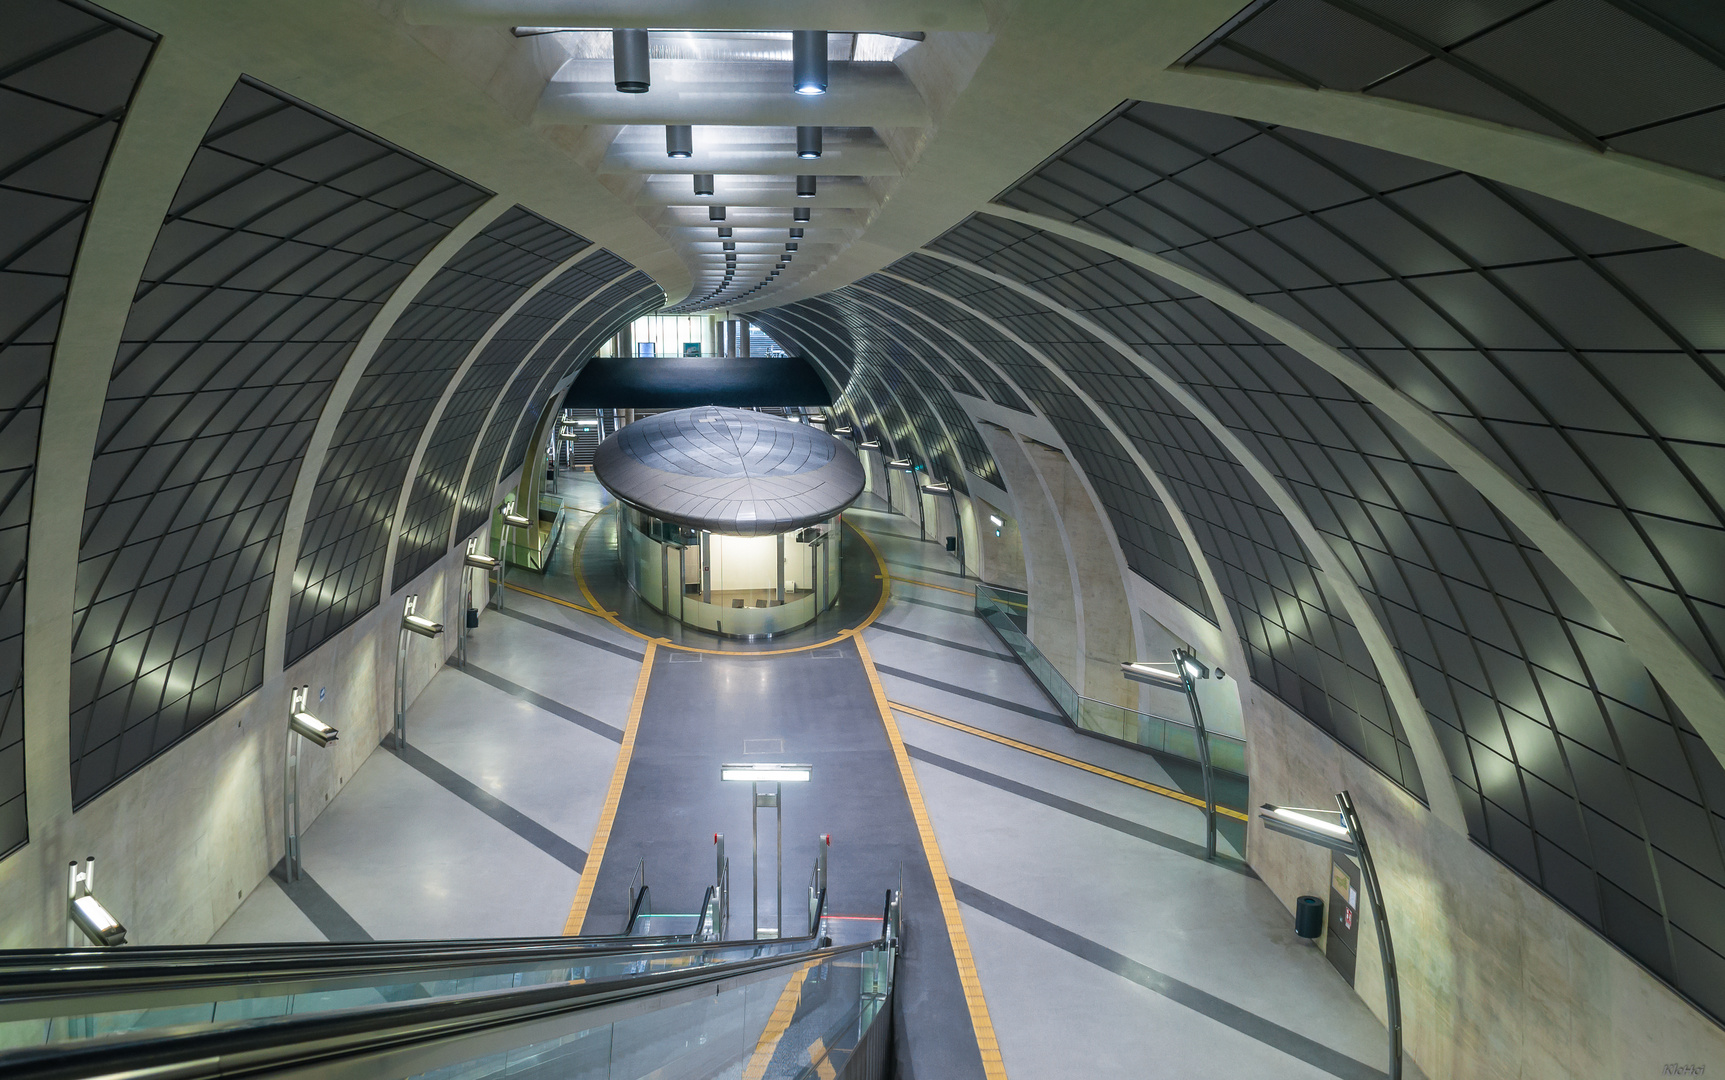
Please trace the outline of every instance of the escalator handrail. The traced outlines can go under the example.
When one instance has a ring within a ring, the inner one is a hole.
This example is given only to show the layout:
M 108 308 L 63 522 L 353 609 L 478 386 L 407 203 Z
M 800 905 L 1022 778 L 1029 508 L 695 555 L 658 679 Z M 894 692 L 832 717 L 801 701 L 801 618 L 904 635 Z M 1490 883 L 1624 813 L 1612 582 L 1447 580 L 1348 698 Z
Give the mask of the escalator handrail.
M 632 935 L 636 923 L 642 917 L 644 908 L 648 908 L 647 914 L 651 915 L 648 907 L 650 886 L 643 883 L 639 891 L 635 893 L 622 934 L 625 938 Z
M 50 963 L 7 970 L 0 977 L 0 1020 L 32 1018 L 82 1001 L 95 1002 L 108 997 L 172 992 L 175 998 L 225 988 L 246 988 L 254 992 L 235 996 L 260 997 L 266 987 L 286 987 L 311 982 L 352 984 L 382 976 L 419 974 L 456 969 L 469 972 L 493 968 L 555 965 L 564 961 L 589 961 L 610 957 L 651 958 L 664 955 L 768 945 L 778 948 L 816 944 L 827 901 L 823 890 L 812 933 L 793 938 L 697 943 L 682 935 L 671 941 L 646 938 L 608 940 L 599 948 L 590 939 L 550 938 L 523 947 L 518 939 L 474 939 L 456 948 L 424 948 L 421 942 L 365 943 L 393 949 L 327 953 L 281 952 L 268 960 L 225 954 L 213 958 L 196 956 L 196 947 L 171 947 L 175 956 L 152 963 L 145 959 L 116 966 L 98 963 L 112 958 L 120 950 L 87 950 L 93 963 Z
M 11 1080 L 87 1080 L 98 1077 L 170 1075 L 177 1080 L 204 1080 L 327 1064 L 359 1054 L 431 1044 L 679 990 L 799 965 L 806 965 L 885 946 L 884 940 L 639 976 L 622 983 L 560 983 L 262 1019 L 211 1028 L 156 1029 L 153 1033 L 115 1036 L 0 1053 L 0 1071 Z

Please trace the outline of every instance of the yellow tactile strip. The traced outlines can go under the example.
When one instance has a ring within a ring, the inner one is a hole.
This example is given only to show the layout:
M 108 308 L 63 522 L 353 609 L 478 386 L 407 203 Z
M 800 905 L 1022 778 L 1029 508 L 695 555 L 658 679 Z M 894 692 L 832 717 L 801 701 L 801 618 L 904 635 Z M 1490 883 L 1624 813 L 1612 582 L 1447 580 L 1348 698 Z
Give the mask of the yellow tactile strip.
M 940 849 L 895 718 L 869 651 L 860 632 L 849 632 L 854 639 L 900 772 L 903 785 L 917 826 L 946 924 L 986 1076 L 990 1080 L 1005 1080 L 1007 1076 L 962 919 Z
M 954 720 L 897 702 L 889 702 L 892 708 L 909 715 L 1100 776 L 1200 808 L 1205 805 L 1203 800 L 1129 775 L 1123 774 Z M 1216 813 L 1242 821 L 1248 821 L 1247 814 L 1218 804 Z
M 615 767 L 592 842 L 589 846 L 587 860 L 563 932 L 569 936 L 579 935 L 589 906 L 620 800 L 649 686 L 655 655 L 659 640 L 649 639 L 647 644 Z
M 594 513 L 575 540 L 574 572 L 578 586 L 590 606 L 586 607 L 538 593 L 521 590 L 537 597 L 603 618 L 617 629 L 642 640 L 655 640 L 665 647 L 682 651 L 732 657 L 752 657 L 790 654 L 833 646 L 846 637 L 871 625 L 882 613 L 890 596 L 890 587 L 884 578 L 886 564 L 874 542 L 860 528 L 855 530 L 871 550 L 882 570 L 883 586 L 877 604 L 866 619 L 856 627 L 821 642 L 777 650 L 716 650 L 678 644 L 663 638 L 654 639 L 622 622 L 615 612 L 607 611 L 599 602 L 588 586 L 581 565 L 580 553 L 583 549 L 588 530 L 599 520 L 600 514 Z
M 815 962 L 811 961 L 794 972 L 785 986 L 742 1074 L 742 1080 L 762 1080 L 780 1042 L 793 1020 L 800 1001 L 802 987 L 810 970 Z

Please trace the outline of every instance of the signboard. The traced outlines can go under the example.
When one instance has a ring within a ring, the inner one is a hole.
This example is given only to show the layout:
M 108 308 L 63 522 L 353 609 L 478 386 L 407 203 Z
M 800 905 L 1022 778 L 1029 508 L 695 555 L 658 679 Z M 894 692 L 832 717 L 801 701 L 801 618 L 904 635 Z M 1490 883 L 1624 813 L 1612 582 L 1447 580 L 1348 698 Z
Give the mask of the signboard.
M 682 345 L 682 356 L 699 358 L 702 354 L 702 347 L 700 342 L 684 342 Z
M 1361 875 L 1356 863 L 1339 852 L 1332 852 L 1332 868 L 1327 913 L 1325 952 L 1330 961 L 1350 984 L 1354 983 L 1357 952 Z

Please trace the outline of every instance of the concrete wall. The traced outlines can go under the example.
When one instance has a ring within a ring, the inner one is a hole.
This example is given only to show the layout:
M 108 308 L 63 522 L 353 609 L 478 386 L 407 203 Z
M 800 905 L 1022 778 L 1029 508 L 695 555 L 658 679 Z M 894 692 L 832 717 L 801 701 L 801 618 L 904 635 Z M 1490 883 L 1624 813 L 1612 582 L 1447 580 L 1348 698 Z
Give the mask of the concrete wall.
M 33 827 L 30 843 L 0 863 L 0 948 L 58 947 L 67 944 L 65 902 L 67 863 L 95 855 L 97 895 L 127 927 L 133 944 L 204 943 L 283 856 L 283 797 L 287 711 L 292 686 L 310 685 L 310 712 L 339 729 L 340 739 L 324 751 L 308 746 L 300 758 L 301 830 L 307 828 L 390 731 L 399 620 L 406 595 L 419 593 L 419 613 L 443 622 L 448 629 L 439 639 L 412 638 L 405 675 L 411 703 L 455 650 L 464 537 L 444 559 L 321 647 L 60 823 Z M 476 586 L 475 603 L 484 604 L 484 586 Z
M 1437 821 L 1425 807 L 1278 700 L 1251 683 L 1242 684 L 1253 802 L 1328 808 L 1335 792 L 1347 789 L 1356 802 L 1383 884 L 1399 976 L 1406 1053 L 1429 1078 L 1591 1080 L 1664 1076 L 1666 1064 L 1725 1064 L 1725 1032 L 1589 927 L 1562 909 L 1474 843 Z M 1248 861 L 1290 911 L 1299 895 L 1328 896 L 1330 852 L 1265 830 L 1254 819 L 1248 834 Z M 1386 1013 L 1375 926 L 1368 908 L 1362 911 L 1355 989 L 1381 1019 Z
M 984 500 L 976 499 L 975 503 L 981 539 L 978 548 L 980 555 L 976 572 L 984 581 L 1014 589 L 1027 590 L 1028 584 L 1025 572 L 1025 554 L 1016 518 L 1010 514 Z M 1000 518 L 1004 524 L 998 527 L 999 536 L 995 536 L 996 528 L 989 519 L 991 515 Z
M 1083 625 L 1081 659 L 1072 682 L 1081 695 L 1131 708 L 1137 705 L 1137 685 L 1122 679 L 1118 664 L 1137 659 L 1136 632 L 1123 577 L 1124 563 L 1113 541 L 1113 531 L 1075 467 L 1061 450 L 1024 439 L 1025 454 L 1036 473 L 1057 520 L 1071 575 L 1079 594 L 1077 614 Z

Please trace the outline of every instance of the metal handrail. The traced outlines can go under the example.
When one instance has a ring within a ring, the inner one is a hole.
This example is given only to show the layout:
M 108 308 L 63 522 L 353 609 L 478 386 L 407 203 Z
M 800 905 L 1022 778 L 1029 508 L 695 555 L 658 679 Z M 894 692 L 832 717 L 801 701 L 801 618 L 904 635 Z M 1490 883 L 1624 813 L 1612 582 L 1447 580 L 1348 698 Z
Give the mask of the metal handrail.
M 90 1080 L 145 1075 L 171 1075 L 177 1080 L 216 1080 L 243 1072 L 254 1075 L 298 1068 L 329 1070 L 363 1055 L 420 1050 L 607 1006 L 636 1002 L 723 981 L 764 977 L 791 965 L 801 966 L 882 947 L 883 941 L 631 977 L 628 983 L 564 983 L 359 1007 L 318 1014 L 289 1015 L 200 1031 L 177 1029 L 166 1035 L 121 1036 L 0 1053 L 0 1073 L 12 1080 Z
M 649 888 L 644 882 L 638 891 L 634 893 L 629 913 L 626 919 L 622 933 L 626 936 L 631 935 L 637 922 L 644 914 L 650 917 L 651 912 L 648 906 Z

